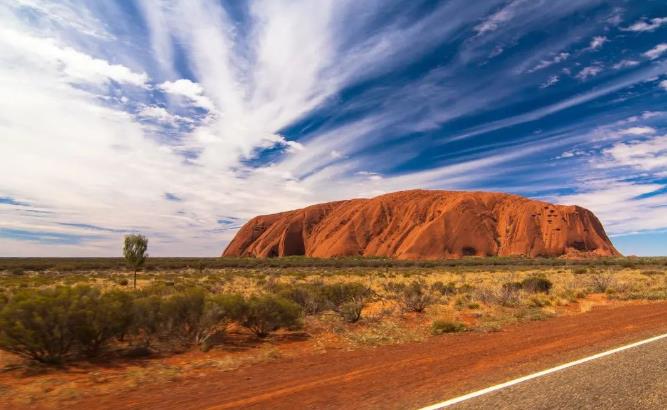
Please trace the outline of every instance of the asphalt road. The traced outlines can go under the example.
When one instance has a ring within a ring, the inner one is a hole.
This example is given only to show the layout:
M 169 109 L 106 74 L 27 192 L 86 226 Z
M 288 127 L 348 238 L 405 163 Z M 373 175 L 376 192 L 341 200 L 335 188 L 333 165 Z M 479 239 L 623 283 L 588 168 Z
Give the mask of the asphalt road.
M 473 409 L 606 409 L 667 409 L 667 338 L 652 343 L 627 350 L 535 379 L 475 398 L 447 408 L 456 410 Z

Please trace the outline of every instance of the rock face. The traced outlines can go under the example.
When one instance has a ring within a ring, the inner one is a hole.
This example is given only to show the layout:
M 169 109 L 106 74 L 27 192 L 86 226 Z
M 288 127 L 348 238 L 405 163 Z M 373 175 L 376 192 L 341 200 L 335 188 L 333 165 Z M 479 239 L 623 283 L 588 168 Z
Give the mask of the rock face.
M 314 205 L 301 209 L 253 218 L 243 226 L 225 250 L 222 256 L 242 256 L 271 257 L 295 255 L 318 257 L 361 256 L 381 256 L 402 259 L 436 259 L 469 256 L 588 257 L 620 255 L 608 238 L 600 222 L 591 211 L 577 206 L 562 206 L 502 193 L 413 190 L 388 194 L 369 199 L 355 199 Z

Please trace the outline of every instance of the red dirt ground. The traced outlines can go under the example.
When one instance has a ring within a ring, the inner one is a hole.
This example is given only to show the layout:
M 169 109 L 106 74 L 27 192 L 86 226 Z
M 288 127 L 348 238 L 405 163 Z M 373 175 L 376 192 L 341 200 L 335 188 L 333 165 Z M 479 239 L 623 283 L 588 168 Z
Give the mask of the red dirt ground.
M 304 409 L 359 408 L 382 409 L 417 408 L 534 371 L 632 341 L 667 332 L 667 302 L 598 307 L 586 313 L 515 325 L 494 333 L 463 333 L 432 338 L 424 342 L 349 351 L 335 351 L 257 364 L 228 372 L 212 373 L 209 377 L 176 381 L 157 386 L 138 387 L 135 391 L 84 399 L 66 406 L 73 409 L 109 408 L 118 409 L 163 409 L 167 408 L 190 409 Z

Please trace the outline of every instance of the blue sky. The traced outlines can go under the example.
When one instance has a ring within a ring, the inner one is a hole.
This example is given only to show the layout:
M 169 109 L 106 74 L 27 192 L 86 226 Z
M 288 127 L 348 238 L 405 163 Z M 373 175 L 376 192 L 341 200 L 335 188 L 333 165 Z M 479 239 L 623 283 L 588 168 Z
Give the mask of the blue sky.
M 664 1 L 532 0 L 438 1 L 347 0 L 243 1 L 141 1 L 93 2 L 24 0 L 0 3 L 0 256 L 117 256 L 124 233 L 141 232 L 149 236 L 152 256 L 218 255 L 242 223 L 254 215 L 291 209 L 314 203 L 415 188 L 504 191 L 558 203 L 582 205 L 596 213 L 621 253 L 641 255 L 667 255 L 667 5 Z

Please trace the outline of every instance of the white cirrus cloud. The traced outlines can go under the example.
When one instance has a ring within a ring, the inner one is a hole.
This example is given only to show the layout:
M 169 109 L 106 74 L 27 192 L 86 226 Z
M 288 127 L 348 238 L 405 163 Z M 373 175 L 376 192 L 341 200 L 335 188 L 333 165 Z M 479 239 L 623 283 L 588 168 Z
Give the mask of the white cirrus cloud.
M 657 45 L 653 48 L 642 54 L 647 58 L 653 60 L 658 58 L 667 51 L 667 43 L 662 43 Z
M 501 9 L 494 13 L 479 24 L 473 28 L 479 34 L 495 31 L 504 23 L 510 21 L 516 14 L 524 0 L 518 0 L 516 1 L 512 1 Z
M 204 95 L 204 90 L 201 85 L 188 79 L 179 79 L 175 81 L 167 81 L 162 83 L 157 87 L 165 92 L 171 94 L 188 98 L 190 100 L 198 107 L 206 109 L 210 111 L 214 110 L 214 105 L 208 97 Z
M 601 48 L 607 41 L 608 43 L 608 38 L 605 36 L 595 36 L 591 41 L 590 46 L 589 44 L 588 50 L 595 50 Z
M 643 20 L 638 21 L 626 28 L 621 29 L 625 31 L 644 32 L 648 32 L 653 31 L 661 27 L 662 25 L 667 24 L 667 17 L 663 17 L 659 18 L 654 18 L 647 21 Z
M 667 212 L 663 211 L 667 203 L 667 195 L 663 194 L 651 195 L 663 188 L 662 184 L 648 183 L 638 183 L 634 184 L 626 181 L 610 178 L 601 178 L 584 181 L 581 185 L 587 187 L 574 194 L 558 196 L 553 198 L 555 202 L 563 204 L 576 204 L 591 210 L 604 222 L 606 232 L 611 235 L 615 235 L 629 232 L 651 230 L 667 225 Z
M 659 85 L 661 88 L 667 91 L 667 80 L 664 80 L 660 82 Z
M 662 135 L 640 141 L 620 142 L 602 152 L 610 159 L 613 165 L 620 166 L 627 166 L 647 171 L 654 170 L 663 170 L 667 169 L 667 135 Z
M 193 122 L 188 118 L 176 115 L 170 113 L 163 107 L 152 105 L 144 105 L 137 113 L 138 116 L 145 119 L 150 119 L 172 125 L 177 125 L 178 122 Z
M 583 68 L 576 76 L 576 78 L 583 81 L 595 76 L 602 72 L 603 68 L 599 65 L 594 65 Z
M 257 214 L 272 213 L 320 202 L 409 188 L 488 189 L 510 172 L 516 188 L 498 182 L 497 189 L 530 189 L 523 178 L 535 178 L 535 190 L 546 190 L 543 178 L 558 190 L 568 183 L 563 175 L 577 172 L 575 166 L 547 176 L 533 166 L 536 160 L 570 150 L 584 139 L 575 124 L 566 123 L 560 131 L 487 144 L 471 141 L 470 149 L 452 151 L 435 162 L 425 161 L 415 170 L 398 171 L 408 160 L 415 164 L 431 146 L 422 136 L 454 119 L 498 109 L 506 114 L 494 120 L 487 119 L 437 140 L 443 144 L 532 122 L 591 101 L 665 74 L 659 63 L 610 75 L 600 87 L 582 92 L 558 91 L 551 102 L 514 113 L 512 104 L 530 106 L 539 83 L 559 80 L 548 75 L 518 76 L 516 69 L 552 65 L 571 57 L 565 51 L 605 29 L 591 20 L 569 32 L 514 47 L 526 35 L 556 27 L 565 17 L 599 7 L 599 0 L 569 2 L 492 0 L 481 2 L 454 0 L 439 3 L 426 13 L 412 2 L 391 5 L 402 13 L 384 15 L 389 0 L 352 1 L 348 0 L 259 0 L 242 4 L 242 23 L 223 2 L 205 0 L 143 1 L 137 9 L 141 15 L 129 25 L 120 2 L 56 2 L 73 6 L 66 12 L 41 8 L 60 24 L 42 25 L 5 13 L 0 5 L 0 175 L 0 193 L 51 212 L 48 217 L 27 216 L 8 206 L 0 207 L 0 229 L 36 230 L 87 237 L 77 244 L 45 245 L 0 238 L 1 255 L 117 255 L 120 232 L 139 231 L 149 235 L 153 255 L 216 255 L 235 232 L 218 220 L 242 221 Z M 463 39 L 464 45 L 434 71 L 365 89 L 346 102 L 343 91 L 410 66 L 442 45 Z M 73 29 L 85 33 L 76 37 L 56 14 L 86 15 L 119 38 L 112 42 L 84 32 L 97 24 Z M 498 44 L 505 48 L 493 75 L 470 75 Z M 84 227 L 102 227 L 93 239 Z M 188 127 L 159 127 L 188 120 Z M 22 4 L 48 4 L 37 0 L 24 0 Z M 212 114 L 203 116 L 196 107 L 207 109 Z M 18 40 L 1 34 L 12 30 Z M 631 138 L 646 138 L 655 134 L 639 134 Z M 586 120 L 597 124 L 597 115 Z
M 147 74 L 135 72 L 123 65 L 117 64 L 112 64 L 105 60 L 96 58 L 67 46 L 60 46 L 55 39 L 33 36 L 29 34 L 9 29 L 0 29 L 0 46 L 7 57 L 11 57 L 18 61 L 29 62 L 57 69 L 71 81 L 98 84 L 104 84 L 111 80 L 122 83 L 138 86 L 144 86 L 148 80 Z
M 56 2 L 47 0 L 14 0 L 20 11 L 29 10 L 32 18 L 51 27 L 55 30 L 61 27 L 74 30 L 78 33 L 104 40 L 115 40 L 115 37 L 106 28 L 104 22 L 97 18 L 86 8 L 68 1 L 60 1 Z
M 635 60 L 625 59 L 617 63 L 612 66 L 612 68 L 617 70 L 620 69 L 628 68 L 636 66 L 640 64 L 639 62 Z
M 540 88 L 547 88 L 556 84 L 559 82 L 560 78 L 558 75 L 551 75 L 545 82 L 540 85 Z
M 530 73 L 547 68 L 555 64 L 557 64 L 566 60 L 570 57 L 570 53 L 566 52 L 561 52 L 550 59 L 542 60 L 534 67 L 527 71 Z
M 655 134 L 657 132 L 654 128 L 646 126 L 640 126 L 638 127 L 633 127 L 619 131 L 619 134 L 624 135 L 629 135 L 638 136 Z

